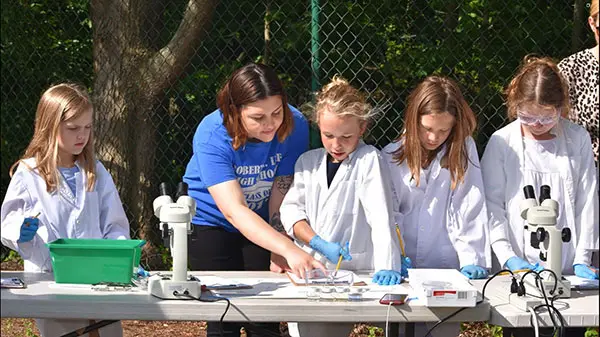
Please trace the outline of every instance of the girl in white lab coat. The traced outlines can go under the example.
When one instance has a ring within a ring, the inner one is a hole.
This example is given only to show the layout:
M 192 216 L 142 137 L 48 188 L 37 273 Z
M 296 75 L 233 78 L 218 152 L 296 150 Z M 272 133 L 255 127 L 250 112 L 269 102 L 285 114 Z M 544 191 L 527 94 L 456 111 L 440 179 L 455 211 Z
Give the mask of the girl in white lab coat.
M 488 241 L 486 205 L 477 151 L 472 135 L 476 127 L 476 117 L 466 102 L 457 84 L 450 79 L 438 76 L 429 76 L 420 83 L 409 96 L 405 114 L 404 129 L 397 139 L 381 150 L 391 170 L 392 181 L 399 201 L 396 211 L 396 219 L 401 228 L 405 244 L 405 249 L 415 268 L 457 268 L 470 279 L 485 278 L 491 261 Z M 433 335 L 445 336 L 458 335 L 459 324 L 445 324 L 434 331 Z M 424 335 L 425 329 L 424 325 L 417 325 L 417 329 L 424 331 L 417 335 Z
M 324 148 L 311 150 L 301 155 L 296 163 L 293 183 L 280 208 L 282 223 L 288 234 L 294 238 L 299 246 L 333 269 L 341 255 L 343 260 L 340 268 L 348 270 L 376 270 L 373 281 L 380 284 L 400 284 L 402 266 L 398 241 L 394 232 L 394 227 L 392 190 L 389 185 L 389 172 L 377 149 L 360 141 L 373 111 L 366 102 L 364 96 L 344 79 L 336 77 L 317 94 L 312 117 L 319 127 Z M 298 330 L 294 324 L 289 324 L 291 336 L 347 336 L 353 326 L 348 324 L 298 323 Z M 404 269 L 408 268 L 408 259 L 404 264 Z
M 525 268 L 536 262 L 545 267 L 545 262 L 539 260 L 539 251 L 531 246 L 529 232 L 524 230 L 526 223 L 520 216 L 520 202 L 524 199 L 523 186 L 532 185 L 537 196 L 543 184 L 551 187 L 551 199 L 557 200 L 559 205 L 557 224 L 558 228 L 570 228 L 571 240 L 562 244 L 562 273 L 575 274 L 583 278 L 598 279 L 598 274 L 590 268 L 592 252 L 598 249 L 598 204 L 597 183 L 590 137 L 584 128 L 565 119 L 569 112 L 568 90 L 556 64 L 545 58 L 540 59 L 527 57 L 525 63 L 506 90 L 509 120 L 515 120 L 494 133 L 488 143 L 482 158 L 482 167 L 490 222 L 491 244 L 500 266 L 505 266 L 513 270 Z
M 88 238 L 129 239 L 129 224 L 112 178 L 102 164 L 95 159 L 93 145 L 93 108 L 85 88 L 71 84 L 60 84 L 51 87 L 44 92 L 37 107 L 34 135 L 22 158 L 14 164 L 10 171 L 11 178 L 1 209 L 1 240 L 3 244 L 19 253 L 23 259 L 25 272 L 52 272 L 49 251 L 45 244 L 60 238 Z M 58 336 L 89 325 L 90 320 L 37 319 L 36 323 L 42 335 L 46 337 Z M 120 322 L 99 329 L 100 336 L 123 336 Z

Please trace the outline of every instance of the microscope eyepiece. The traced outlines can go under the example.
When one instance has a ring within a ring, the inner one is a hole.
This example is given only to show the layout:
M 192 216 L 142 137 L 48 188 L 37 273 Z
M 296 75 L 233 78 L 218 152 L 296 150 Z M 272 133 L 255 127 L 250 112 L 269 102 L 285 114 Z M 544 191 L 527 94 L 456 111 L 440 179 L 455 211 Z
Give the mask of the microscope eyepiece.
M 160 196 L 169 195 L 169 189 L 167 183 L 163 182 L 159 185 L 159 186 Z
M 188 194 L 188 184 L 184 182 L 179 182 L 177 188 L 175 199 L 176 200 L 181 196 L 187 196 Z
M 532 185 L 527 185 L 523 187 L 523 191 L 524 193 L 525 199 L 536 199 L 534 190 Z
M 539 203 L 541 204 L 544 200 L 552 198 L 551 197 L 551 191 L 550 186 L 546 185 L 542 185 L 540 188 L 540 196 Z

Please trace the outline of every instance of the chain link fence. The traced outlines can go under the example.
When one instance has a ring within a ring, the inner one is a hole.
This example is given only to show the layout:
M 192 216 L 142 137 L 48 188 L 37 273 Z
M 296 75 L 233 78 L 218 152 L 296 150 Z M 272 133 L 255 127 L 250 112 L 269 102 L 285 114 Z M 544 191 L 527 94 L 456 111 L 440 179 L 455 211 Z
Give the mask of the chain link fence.
M 267 63 L 275 68 L 285 83 L 291 103 L 297 106 L 311 100 L 313 92 L 338 73 L 368 94 L 372 104 L 382 111 L 365 138 L 380 148 L 397 137 L 402 127 L 402 113 L 408 93 L 425 76 L 436 73 L 452 77 L 459 82 L 479 121 L 477 141 L 481 151 L 492 132 L 506 123 L 501 92 L 526 54 L 535 53 L 560 59 L 595 43 L 586 23 L 590 1 L 544 1 L 442 0 L 420 1 L 384 0 L 370 1 L 212 1 L 208 0 L 91 1 L 80 0 L 36 1 L 15 0 L 3 4 L 1 32 L 1 175 L 0 188 L 4 197 L 9 181 L 8 169 L 20 156 L 31 138 L 36 105 L 43 90 L 52 84 L 67 81 L 82 82 L 92 90 L 96 109 L 96 145 L 99 156 L 114 176 L 131 222 L 132 237 L 142 237 L 155 243 L 145 256 L 146 265 L 153 266 L 168 263 L 164 249 L 157 241 L 157 220 L 152 217 L 151 204 L 162 181 L 175 185 L 181 178 L 192 152 L 192 136 L 200 120 L 215 109 L 215 93 L 233 70 L 251 61 Z

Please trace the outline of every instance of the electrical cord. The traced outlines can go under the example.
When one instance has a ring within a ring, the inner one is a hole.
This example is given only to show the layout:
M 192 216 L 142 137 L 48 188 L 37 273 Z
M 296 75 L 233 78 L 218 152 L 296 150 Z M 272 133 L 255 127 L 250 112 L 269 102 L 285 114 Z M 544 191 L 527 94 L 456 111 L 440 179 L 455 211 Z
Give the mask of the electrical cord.
M 534 326 L 534 331 L 535 337 L 539 337 L 539 329 L 537 312 L 531 307 L 529 307 L 528 310 L 530 313 L 531 314 L 530 319 L 530 324 Z M 535 317 L 535 320 L 532 319 Z
M 558 329 L 559 335 L 560 337 L 564 336 L 564 322 L 561 314 L 555 306 L 554 308 L 553 302 L 553 300 L 551 305 L 550 302 L 549 304 L 547 295 L 545 291 L 545 286 L 544 288 L 542 284 L 541 291 L 544 298 L 545 305 L 542 304 L 541 306 L 536 306 L 536 308 L 541 307 L 547 307 L 549 315 L 552 321 L 554 327 L 553 336 L 556 334 L 556 330 Z M 552 310 L 554 310 L 559 318 L 560 322 L 560 326 L 556 324 L 556 321 L 552 312 Z M 539 273 L 538 276 L 539 278 Z
M 203 299 L 200 297 L 195 297 L 191 295 L 186 291 L 182 293 L 175 291 L 174 290 L 173 295 L 178 296 L 184 297 L 202 302 L 208 302 L 212 303 L 220 301 L 224 301 L 227 303 L 224 311 L 219 320 L 219 324 L 220 336 L 224 336 L 223 324 L 223 320 L 229 309 L 231 305 L 231 303 L 229 299 L 224 297 L 215 297 L 212 299 Z
M 519 296 L 523 296 L 527 295 L 525 288 L 524 281 L 525 283 L 525 277 L 530 274 L 533 274 L 535 277 L 535 284 L 537 288 L 541 290 L 543 297 L 541 297 L 543 299 L 545 300 L 546 305 L 548 305 L 547 298 L 547 296 L 545 292 L 545 288 L 541 282 L 540 283 L 541 278 L 539 275 L 539 273 L 533 270 L 530 270 L 523 275 L 520 281 L 520 288 L 518 294 Z M 553 315 L 551 313 L 550 316 L 554 329 L 556 330 L 557 329 L 557 325 Z M 540 298 L 540 297 L 534 295 L 530 294 L 529 296 L 537 298 Z M 556 289 L 552 290 L 555 291 Z
M 385 332 L 385 336 L 388 337 L 389 318 L 390 312 L 392 306 L 392 302 L 390 300 L 390 303 L 388 305 L 386 317 Z
M 553 331 L 551 336 L 555 336 L 557 331 L 559 336 L 564 336 L 565 328 L 565 323 L 564 318 L 558 309 L 554 305 L 554 300 L 560 295 L 556 293 L 558 286 L 558 278 L 554 271 L 547 269 L 545 269 L 539 272 L 531 271 L 526 273 L 521 279 L 519 286 L 519 294 L 526 295 L 524 280 L 527 275 L 531 272 L 535 277 L 535 285 L 542 294 L 542 297 L 531 294 L 527 295 L 533 297 L 543 299 L 545 303 L 532 308 L 535 312 L 541 308 L 546 308 L 553 325 Z M 546 272 L 551 273 L 554 278 L 554 284 L 553 289 L 549 292 L 552 296 L 549 303 L 548 300 L 548 296 L 541 277 L 542 272 Z M 560 324 L 558 324 L 554 316 L 558 318 Z
M 231 305 L 230 299 L 224 297 L 216 296 L 211 297 L 213 298 L 207 299 L 195 297 L 186 292 L 182 293 L 175 291 L 172 295 L 184 297 L 202 302 L 214 303 L 215 302 L 224 301 L 227 303 L 224 311 L 219 320 L 219 325 L 220 335 L 224 336 L 223 322 L 224 318 L 228 311 Z M 280 334 L 277 334 L 269 330 L 263 328 L 257 325 L 250 322 L 243 323 L 249 325 L 251 329 L 262 334 L 266 336 L 280 337 Z
M 482 299 L 476 302 L 476 306 L 483 302 L 485 298 L 485 291 L 487 286 L 491 280 L 498 276 L 504 275 L 507 273 L 511 275 L 513 279 L 511 287 L 511 293 L 514 288 L 513 286 L 516 282 L 515 274 L 508 269 L 504 269 L 497 272 L 487 279 L 482 289 Z M 439 321 L 432 327 L 430 328 L 424 336 L 425 337 L 431 336 L 432 331 L 440 325 L 464 310 L 468 307 L 463 307 L 445 317 Z

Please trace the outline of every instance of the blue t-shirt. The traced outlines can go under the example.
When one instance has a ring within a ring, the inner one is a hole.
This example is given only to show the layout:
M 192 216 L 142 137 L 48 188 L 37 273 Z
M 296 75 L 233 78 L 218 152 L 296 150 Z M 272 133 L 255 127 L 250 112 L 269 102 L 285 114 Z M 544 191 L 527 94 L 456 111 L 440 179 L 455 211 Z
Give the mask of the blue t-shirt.
M 193 139 L 193 155 L 187 166 L 183 179 L 188 185 L 188 194 L 196 200 L 196 213 L 192 220 L 193 224 L 213 226 L 220 226 L 230 232 L 239 232 L 230 222 L 228 222 L 218 208 L 207 188 L 220 183 L 237 179 L 243 191 L 248 207 L 268 222 L 269 217 L 268 210 L 268 203 L 274 178 L 280 176 L 293 175 L 295 163 L 299 156 L 308 149 L 309 139 L 308 123 L 302 114 L 295 108 L 290 106 L 293 115 L 294 127 L 292 132 L 281 144 L 278 140 L 276 135 L 271 142 L 247 142 L 234 152 L 232 145 L 232 140 L 223 124 L 223 117 L 221 111 L 217 110 L 206 116 L 198 126 Z

